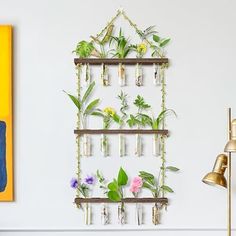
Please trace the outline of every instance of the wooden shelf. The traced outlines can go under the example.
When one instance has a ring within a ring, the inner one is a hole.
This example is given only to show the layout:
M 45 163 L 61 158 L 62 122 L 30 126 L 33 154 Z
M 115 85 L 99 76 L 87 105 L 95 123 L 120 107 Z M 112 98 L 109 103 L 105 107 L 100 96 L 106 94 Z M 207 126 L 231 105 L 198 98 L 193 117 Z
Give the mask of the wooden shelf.
M 118 202 L 131 203 L 155 203 L 168 204 L 168 199 L 166 198 L 125 198 Z M 108 198 L 75 198 L 75 202 L 76 204 L 87 203 L 118 203 L 113 201 L 112 201 Z
M 90 134 L 158 134 L 165 135 L 167 136 L 169 132 L 167 131 L 169 130 L 154 130 L 136 129 L 108 129 L 110 130 L 102 129 L 83 129 L 79 130 L 74 130 L 74 133 L 79 135 Z
M 144 65 L 148 65 L 159 64 L 159 65 L 168 63 L 168 58 L 129 58 L 121 59 L 109 58 L 105 59 L 101 58 L 75 58 L 74 61 L 75 65 L 80 64 L 84 64 L 88 63 L 91 65 L 99 65 L 103 64 L 110 65 L 116 65 L 120 63 L 127 65 L 135 65 L 138 63 Z

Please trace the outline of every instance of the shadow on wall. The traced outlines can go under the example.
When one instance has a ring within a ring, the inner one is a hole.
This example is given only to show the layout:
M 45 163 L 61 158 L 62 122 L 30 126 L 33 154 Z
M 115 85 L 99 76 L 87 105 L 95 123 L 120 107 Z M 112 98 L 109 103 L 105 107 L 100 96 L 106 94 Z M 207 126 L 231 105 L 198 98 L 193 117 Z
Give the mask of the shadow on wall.
M 6 191 L 5 190 L 7 183 L 7 179 L 6 162 L 6 123 L 2 121 L 0 121 L 0 192 Z

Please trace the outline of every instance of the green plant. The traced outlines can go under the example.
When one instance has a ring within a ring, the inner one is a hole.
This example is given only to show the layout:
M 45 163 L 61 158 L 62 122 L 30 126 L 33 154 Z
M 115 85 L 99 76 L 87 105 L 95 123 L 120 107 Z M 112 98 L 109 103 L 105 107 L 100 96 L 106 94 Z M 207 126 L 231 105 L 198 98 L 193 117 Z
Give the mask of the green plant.
M 150 108 L 151 106 L 145 102 L 144 98 L 139 95 L 138 95 L 135 100 L 133 104 L 138 108 L 137 113 L 133 115 L 131 114 L 130 113 L 130 117 L 127 121 L 127 122 L 130 128 L 131 127 L 138 126 L 138 128 L 143 126 L 143 127 L 147 125 L 150 121 L 148 116 L 142 112 Z
M 140 37 L 142 41 L 146 41 L 148 38 L 149 37 L 154 34 L 158 32 L 155 30 L 154 31 L 155 26 L 151 26 L 142 31 L 140 30 L 136 30 L 137 33 Z
M 92 114 L 92 113 L 96 111 L 96 108 L 97 106 L 100 101 L 100 99 L 96 99 L 91 102 L 89 102 L 89 97 L 91 94 L 94 88 L 95 84 L 95 82 L 92 82 L 87 89 L 82 97 L 82 99 L 76 97 L 64 91 L 69 97 L 76 106 L 78 109 L 78 114 L 83 127 L 84 129 L 86 125 L 85 124 L 87 116 Z
M 145 54 L 147 51 L 147 45 L 144 43 L 139 43 L 141 44 L 131 45 L 132 49 L 136 52 L 136 57 L 138 58 L 142 58 Z
M 95 43 L 97 43 L 100 48 L 99 55 L 99 57 L 103 58 L 107 58 L 109 54 L 110 50 L 106 51 L 105 45 L 106 47 L 106 45 L 110 40 L 112 36 L 114 25 L 112 25 L 112 24 L 108 26 L 106 33 L 102 39 L 100 41 L 98 38 L 91 36 L 91 37 Z
M 110 40 L 110 44 L 114 42 L 115 42 L 115 49 L 111 50 L 115 53 L 113 53 L 113 57 L 117 57 L 121 59 L 126 57 L 131 51 L 133 46 L 129 45 L 128 39 L 126 39 L 122 32 L 121 28 L 117 37 L 112 36 Z
M 108 189 L 106 184 L 106 180 L 102 174 L 99 170 L 97 170 L 96 175 L 99 182 L 100 183 L 99 188 L 102 189 L 104 195 L 106 195 L 108 193 Z
M 86 58 L 90 56 L 94 50 L 95 49 L 93 44 L 92 42 L 88 42 L 83 40 L 84 41 L 81 41 L 77 44 L 76 49 L 72 52 L 75 52 L 77 56 L 79 56 L 81 58 Z
M 173 189 L 166 185 L 160 185 L 160 174 L 163 169 L 163 167 L 161 167 L 159 173 L 158 178 L 156 179 L 153 174 L 143 171 L 139 171 L 139 177 L 141 177 L 143 181 L 143 188 L 150 190 L 153 196 L 153 197 L 158 198 L 161 191 L 168 192 L 168 193 L 172 193 L 174 192 Z M 175 167 L 171 166 L 168 166 L 164 168 L 166 169 L 164 170 L 169 171 L 175 172 L 179 171 L 179 169 Z
M 120 118 L 118 114 L 116 112 L 114 108 L 110 107 L 106 107 L 104 110 L 98 109 L 97 109 L 91 113 L 91 115 L 98 116 L 103 118 L 103 128 L 105 129 L 109 129 L 110 126 L 113 121 L 119 124 L 120 122 Z
M 123 189 L 125 185 L 126 186 L 128 181 L 128 177 L 126 173 L 121 166 L 120 168 L 117 179 L 114 178 L 113 181 L 108 184 L 108 188 L 109 190 L 107 194 L 108 198 L 113 201 L 120 201 L 123 197 L 124 199 L 124 193 Z
M 159 115 L 155 118 L 156 117 L 151 117 L 145 114 L 142 114 L 142 116 L 146 118 L 145 121 L 146 119 L 146 124 L 150 126 L 153 130 L 157 130 L 159 129 L 161 124 L 166 117 L 167 116 L 171 114 L 175 114 L 173 115 L 177 116 L 174 110 L 170 109 L 167 109 L 159 113 Z
M 150 47 L 153 51 L 152 53 L 152 57 L 161 57 L 161 58 L 165 56 L 164 48 L 165 48 L 170 41 L 172 39 L 168 38 L 162 38 L 159 36 L 155 34 L 154 36 L 153 34 L 153 41 L 155 42 L 152 42 Z
M 126 94 L 122 91 L 121 91 L 117 98 L 120 100 L 121 104 L 120 111 L 122 115 L 119 117 L 119 121 L 118 119 L 116 120 L 120 122 L 119 123 L 121 129 L 124 126 L 126 118 L 127 118 L 127 114 L 126 111 L 128 108 L 129 107 L 127 101 L 127 97 L 128 95 Z

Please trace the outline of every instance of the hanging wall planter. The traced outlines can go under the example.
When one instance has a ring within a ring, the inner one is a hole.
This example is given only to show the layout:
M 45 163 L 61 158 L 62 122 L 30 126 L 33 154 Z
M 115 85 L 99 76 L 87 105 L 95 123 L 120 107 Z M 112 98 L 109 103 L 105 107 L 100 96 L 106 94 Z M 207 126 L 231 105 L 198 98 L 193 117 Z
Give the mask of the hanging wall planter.
M 78 208 L 83 204 L 85 223 L 87 225 L 92 224 L 92 212 L 91 203 L 102 203 L 101 208 L 101 224 L 105 225 L 109 223 L 109 207 L 110 201 L 118 203 L 118 218 L 119 224 L 126 224 L 126 213 L 125 204 L 131 202 L 136 203 L 135 208 L 135 213 L 136 223 L 139 225 L 143 224 L 143 207 L 142 203 L 155 203 L 152 209 L 152 220 L 155 225 L 160 224 L 160 207 L 163 203 L 167 204 L 167 199 L 164 197 L 166 192 L 173 192 L 173 190 L 165 185 L 166 170 L 177 171 L 176 167 L 166 167 L 165 150 L 165 139 L 168 132 L 165 128 L 165 122 L 163 117 L 161 126 L 162 130 L 158 130 L 160 121 L 150 116 L 151 111 L 151 106 L 145 102 L 143 97 L 138 95 L 133 104 L 137 109 L 135 114 L 126 115 L 127 104 L 122 93 L 118 96 L 121 102 L 120 111 L 116 112 L 113 107 L 107 107 L 103 110 L 97 108 L 100 98 L 89 102 L 89 98 L 96 82 L 91 83 L 91 76 L 90 65 L 101 65 L 100 79 L 103 86 L 110 86 L 110 81 L 108 69 L 108 65 L 117 65 L 118 69 L 118 84 L 121 86 L 127 86 L 126 65 L 131 65 L 135 66 L 135 85 L 139 87 L 143 85 L 143 65 L 153 65 L 154 75 L 153 84 L 161 87 L 161 114 L 166 112 L 165 98 L 166 92 L 164 73 L 168 60 L 165 56 L 164 48 L 169 43 L 170 39 L 161 38 L 154 29 L 153 25 L 144 30 L 138 29 L 137 25 L 130 20 L 123 10 L 119 10 L 103 30 L 95 36 L 91 36 L 91 41 L 81 41 L 76 45 L 75 54 L 80 57 L 75 60 L 78 70 L 78 79 L 77 96 L 67 94 L 76 106 L 78 111 L 78 119 L 76 132 L 78 153 L 77 164 L 77 177 L 73 185 L 77 192 Z M 143 198 L 139 200 L 134 186 L 134 195 L 135 199 L 124 198 L 124 189 L 128 181 L 128 177 L 122 168 L 119 169 L 118 177 L 108 184 L 104 184 L 101 177 L 97 176 L 99 180 L 100 186 L 104 190 L 103 194 L 107 198 L 89 198 L 87 193 L 91 190 L 90 187 L 91 177 L 85 179 L 85 183 L 81 178 L 81 156 L 91 156 L 92 152 L 91 135 L 100 134 L 100 148 L 103 156 L 109 156 L 110 148 L 108 137 L 111 134 L 118 134 L 119 156 L 122 157 L 126 155 L 126 134 L 131 134 L 135 135 L 135 156 L 143 156 L 143 145 L 142 135 L 147 134 L 153 134 L 153 156 L 160 156 L 161 162 L 160 174 L 157 181 L 153 175 L 147 172 L 141 171 L 139 176 L 142 180 L 145 186 L 154 184 L 151 187 L 153 198 Z M 118 35 L 113 35 L 114 22 L 119 16 L 123 16 L 134 29 L 137 34 L 140 38 L 140 42 L 137 45 L 130 42 L 129 38 L 124 36 L 122 29 L 120 29 Z M 93 131 L 83 122 L 91 115 L 102 117 L 103 124 L 102 129 Z M 136 52 L 136 58 L 127 58 L 132 51 Z M 146 52 L 149 53 L 150 50 L 152 58 L 143 58 Z M 135 129 L 125 129 L 126 123 L 131 128 L 137 127 Z M 113 129 L 112 125 L 118 125 L 118 129 Z M 83 87 L 87 87 L 82 97 Z M 146 181 L 152 179 L 152 183 Z M 147 127 L 153 129 L 148 131 Z M 156 203 L 162 202 L 160 206 Z M 157 198 L 161 194 L 162 198 Z

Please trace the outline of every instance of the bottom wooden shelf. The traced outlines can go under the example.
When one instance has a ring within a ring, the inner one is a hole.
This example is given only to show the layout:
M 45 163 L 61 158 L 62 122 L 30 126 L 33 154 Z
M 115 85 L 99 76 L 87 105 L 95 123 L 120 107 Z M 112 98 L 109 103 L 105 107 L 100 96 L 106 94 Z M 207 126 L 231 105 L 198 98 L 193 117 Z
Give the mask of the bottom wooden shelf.
M 124 198 L 118 202 L 131 203 L 160 203 L 164 205 L 164 204 L 168 204 L 168 199 L 166 198 Z M 75 198 L 75 202 L 76 204 L 87 203 L 118 203 L 110 200 L 111 199 L 106 198 Z

